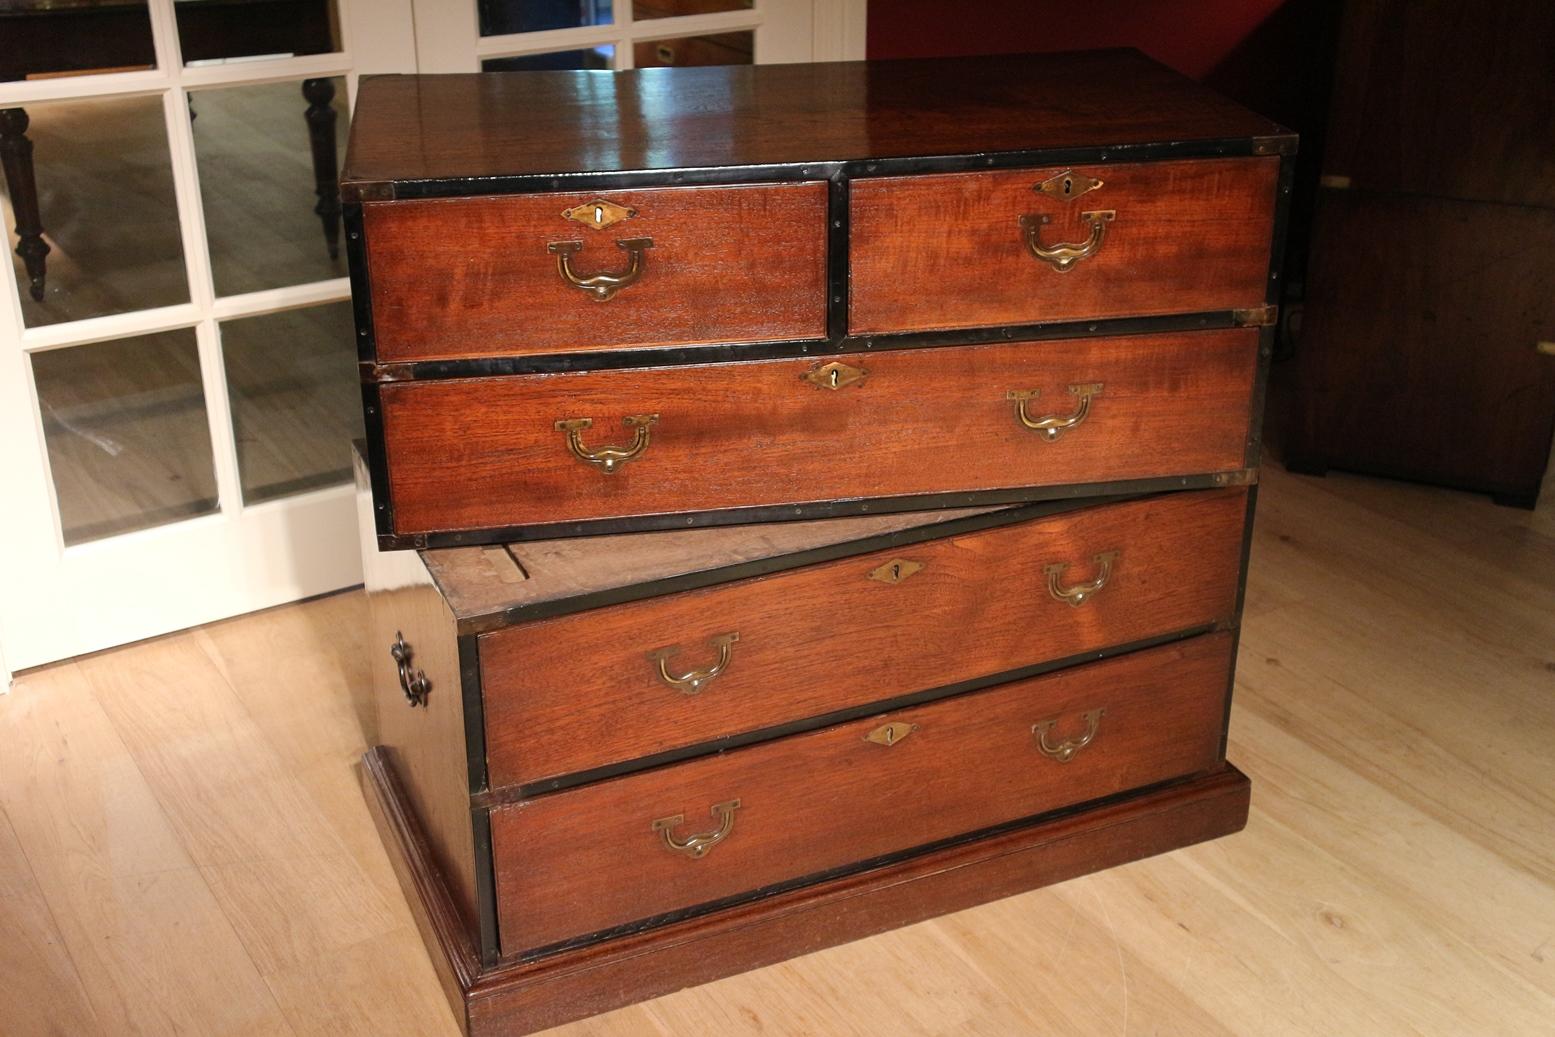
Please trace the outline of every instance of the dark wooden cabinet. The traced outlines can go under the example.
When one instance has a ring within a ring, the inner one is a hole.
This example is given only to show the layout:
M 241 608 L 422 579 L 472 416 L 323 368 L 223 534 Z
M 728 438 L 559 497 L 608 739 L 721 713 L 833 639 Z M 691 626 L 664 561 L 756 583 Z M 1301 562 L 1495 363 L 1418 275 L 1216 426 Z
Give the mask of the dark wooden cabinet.
M 1491 493 L 1501 502 L 1531 508 L 1537 499 L 1555 429 L 1555 184 L 1555 5 L 1527 2 L 1467 5 L 1436 0 L 1364 0 L 1346 6 L 1308 270 L 1307 302 L 1291 380 L 1291 409 L 1285 436 L 1286 462 L 1293 470 L 1320 473 L 1331 467 L 1401 477 Z

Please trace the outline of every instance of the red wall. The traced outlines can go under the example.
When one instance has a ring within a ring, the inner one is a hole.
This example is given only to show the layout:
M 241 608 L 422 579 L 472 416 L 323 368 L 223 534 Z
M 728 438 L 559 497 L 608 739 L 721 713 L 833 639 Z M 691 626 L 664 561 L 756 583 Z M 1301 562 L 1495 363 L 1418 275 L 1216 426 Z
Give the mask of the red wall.
M 868 58 L 918 57 L 1056 51 L 1124 46 L 1135 47 L 1192 78 L 1205 78 L 1286 0 L 868 0 L 867 51 Z

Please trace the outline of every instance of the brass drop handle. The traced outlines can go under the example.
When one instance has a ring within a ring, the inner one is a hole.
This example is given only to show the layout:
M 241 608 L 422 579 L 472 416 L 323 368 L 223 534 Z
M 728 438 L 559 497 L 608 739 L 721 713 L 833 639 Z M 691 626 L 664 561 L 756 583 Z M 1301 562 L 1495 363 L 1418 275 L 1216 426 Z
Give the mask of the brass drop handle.
M 1049 743 L 1049 735 L 1058 722 L 1058 718 L 1049 718 L 1033 725 L 1032 731 L 1036 738 L 1038 749 L 1045 755 L 1062 763 L 1069 762 L 1080 751 L 1092 743 L 1098 732 L 1100 719 L 1105 715 L 1105 709 L 1097 708 L 1083 713 L 1082 718 L 1086 724 L 1085 732 L 1078 738 L 1064 741 L 1055 746 Z
M 1060 438 L 1064 431 L 1079 426 L 1089 415 L 1093 398 L 1102 394 L 1103 383 L 1070 384 L 1067 391 L 1077 397 L 1076 407 L 1069 415 L 1045 415 L 1032 418 L 1027 404 L 1040 396 L 1040 390 L 1010 390 L 1006 395 L 1007 399 L 1015 402 L 1018 420 L 1026 428 L 1040 433 L 1044 441 L 1053 442 Z
M 584 244 L 581 240 L 550 242 L 547 250 L 557 257 L 557 268 L 564 282 L 588 293 L 589 297 L 599 302 L 609 301 L 616 293 L 640 280 L 646 266 L 645 251 L 654 246 L 650 237 L 617 240 L 616 245 L 627 252 L 629 257 L 626 270 L 620 273 L 600 273 L 588 276 L 579 275 L 572 266 L 572 257 L 582 251 Z
M 672 852 L 686 856 L 694 860 L 699 860 L 706 856 L 711 849 L 731 833 L 734 822 L 734 813 L 741 805 L 739 798 L 715 804 L 710 809 L 710 813 L 718 822 L 718 828 L 711 832 L 694 834 L 681 839 L 675 837 L 673 830 L 683 823 L 685 817 L 679 814 L 652 821 L 652 830 L 662 837 L 663 845 Z
M 623 418 L 623 424 L 635 430 L 631 444 L 625 447 L 607 446 L 590 449 L 582 443 L 581 431 L 591 428 L 593 423 L 591 418 L 566 419 L 557 421 L 554 428 L 565 433 L 569 452 L 582 462 L 599 467 L 606 474 L 613 474 L 620 465 L 638 457 L 648 448 L 650 441 L 650 426 L 658 422 L 659 414 L 630 415 Z
M 1049 592 L 1052 597 L 1073 607 L 1079 607 L 1107 585 L 1120 554 L 1117 549 L 1095 555 L 1094 560 L 1097 567 L 1097 574 L 1091 581 L 1067 587 L 1061 586 L 1061 579 L 1068 567 L 1068 563 L 1053 563 L 1043 567 Z
M 1090 226 L 1088 239 L 1083 242 L 1044 245 L 1040 243 L 1041 229 L 1051 221 L 1051 217 L 1044 214 L 1025 214 L 1019 217 L 1019 223 L 1023 230 L 1025 244 L 1032 255 L 1038 260 L 1051 266 L 1059 272 L 1068 272 L 1078 262 L 1095 254 L 1102 245 L 1107 225 L 1116 218 L 1116 210 L 1081 212 L 1080 217 Z
M 390 652 L 397 665 L 400 685 L 411 707 L 424 706 L 431 687 L 430 682 L 422 670 L 417 669 L 412 677 L 410 667 L 413 651 L 405 641 L 401 632 L 397 631 L 395 641 L 390 648 Z
M 658 676 L 663 682 L 687 695 L 696 695 L 727 669 L 732 660 L 733 646 L 740 638 L 737 630 L 709 638 L 708 644 L 718 651 L 718 659 L 714 665 L 705 669 L 694 669 L 682 674 L 676 675 L 669 672 L 667 660 L 679 653 L 678 647 L 668 647 L 656 649 L 647 653 L 647 658 L 656 664 Z

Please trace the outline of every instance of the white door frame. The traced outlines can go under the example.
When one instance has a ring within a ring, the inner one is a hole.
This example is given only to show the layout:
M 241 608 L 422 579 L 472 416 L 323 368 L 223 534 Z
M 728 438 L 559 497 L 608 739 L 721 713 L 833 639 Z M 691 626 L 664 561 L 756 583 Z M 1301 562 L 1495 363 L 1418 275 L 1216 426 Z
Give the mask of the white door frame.
M 634 21 L 631 0 L 613 0 L 613 24 L 480 37 L 475 0 L 412 0 L 416 14 L 418 63 L 421 72 L 477 72 L 485 59 L 612 46 L 616 70 L 633 68 L 633 42 L 754 30 L 757 63 L 844 60 L 861 60 L 864 56 L 867 0 L 757 0 L 753 9 Z
M 0 543 L 7 554 L 7 578 L 0 588 L 0 647 L 9 666 L 17 670 L 351 585 L 360 581 L 352 487 L 343 485 L 249 506 L 242 499 L 217 321 L 350 299 L 347 277 L 218 298 L 210 269 L 187 92 L 199 88 L 345 76 L 349 103 L 361 72 L 415 70 L 410 0 L 337 0 L 343 50 L 330 54 L 182 67 L 173 0 L 148 0 L 156 60 L 156 69 L 0 83 L 0 108 L 41 104 L 48 101 L 143 96 L 161 99 L 190 297 L 187 303 L 32 328 L 24 327 L 17 278 L 0 273 L 0 484 L 7 491 L 0 507 Z M 195 330 L 219 501 L 218 512 L 84 544 L 64 545 L 30 362 L 34 352 L 180 329 Z

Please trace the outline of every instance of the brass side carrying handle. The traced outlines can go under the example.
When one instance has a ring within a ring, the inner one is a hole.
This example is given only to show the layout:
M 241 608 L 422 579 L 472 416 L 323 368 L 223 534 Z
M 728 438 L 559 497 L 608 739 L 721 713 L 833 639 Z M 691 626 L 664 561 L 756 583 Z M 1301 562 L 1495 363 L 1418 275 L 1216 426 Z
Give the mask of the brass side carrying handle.
M 1102 245 L 1107 225 L 1116 218 L 1116 210 L 1101 210 L 1080 213 L 1081 218 L 1091 227 L 1086 242 L 1060 243 L 1043 246 L 1040 241 L 1041 229 L 1051 221 L 1051 217 L 1044 214 L 1024 214 L 1019 217 L 1019 223 L 1023 230 L 1025 244 L 1034 258 L 1051 266 L 1059 272 L 1068 272 L 1078 262 L 1095 254 Z
M 591 428 L 593 423 L 591 418 L 562 419 L 556 422 L 554 429 L 565 432 L 569 452 L 582 462 L 599 467 L 606 474 L 613 474 L 620 465 L 638 457 L 648 448 L 650 441 L 650 426 L 658 422 L 660 416 L 656 413 L 625 416 L 622 423 L 635 430 L 631 444 L 625 447 L 607 446 L 590 449 L 582 443 L 581 431 Z
M 1045 755 L 1062 763 L 1069 762 L 1080 751 L 1092 743 L 1098 732 L 1100 719 L 1105 715 L 1105 709 L 1097 708 L 1083 713 L 1082 718 L 1086 724 L 1085 732 L 1078 738 L 1064 741 L 1055 746 L 1049 743 L 1049 734 L 1057 724 L 1058 718 L 1049 718 L 1033 725 L 1032 731 L 1036 738 L 1038 749 Z
M 1069 563 L 1053 563 L 1043 567 L 1051 597 L 1077 608 L 1106 586 L 1121 551 L 1111 550 L 1095 555 L 1094 560 L 1097 567 L 1097 574 L 1091 581 L 1067 587 L 1061 586 L 1061 579 Z
M 390 648 L 390 652 L 397 665 L 400 685 L 411 707 L 424 706 L 431 687 L 430 682 L 422 670 L 417 669 L 412 677 L 410 667 L 413 651 L 405 641 L 401 632 L 397 631 L 395 641 Z
M 1093 398 L 1102 394 L 1104 383 L 1083 383 L 1067 385 L 1067 390 L 1078 398 L 1074 411 L 1067 415 L 1045 415 L 1033 418 L 1029 413 L 1028 402 L 1040 396 L 1040 390 L 1010 390 L 1006 395 L 1007 399 L 1015 402 L 1018 420 L 1026 428 L 1040 433 L 1046 442 L 1056 441 L 1065 431 L 1076 427 L 1086 420 L 1089 415 Z
M 739 798 L 713 805 L 709 812 L 718 822 L 718 828 L 711 832 L 695 834 L 677 840 L 672 831 L 683 823 L 684 816 L 679 814 L 652 821 L 652 830 L 661 835 L 664 846 L 672 852 L 686 856 L 694 860 L 699 860 L 706 856 L 711 849 L 731 833 L 734 822 L 734 813 L 741 805 Z
M 559 274 L 565 283 L 584 291 L 595 301 L 602 302 L 610 300 L 616 293 L 638 281 L 646 268 L 645 251 L 654 245 L 650 237 L 617 240 L 616 245 L 628 253 L 629 258 L 626 270 L 618 274 L 602 273 L 586 276 L 579 275 L 572 266 L 572 257 L 583 250 L 584 244 L 581 240 L 550 242 L 547 250 L 556 256 Z
M 733 646 L 740 638 L 737 630 L 709 638 L 708 644 L 718 651 L 718 659 L 714 665 L 705 669 L 694 669 L 679 675 L 670 674 L 666 661 L 680 652 L 676 646 L 656 649 L 647 653 L 647 659 L 657 664 L 657 674 L 664 683 L 686 695 L 696 695 L 727 669 L 732 660 Z

